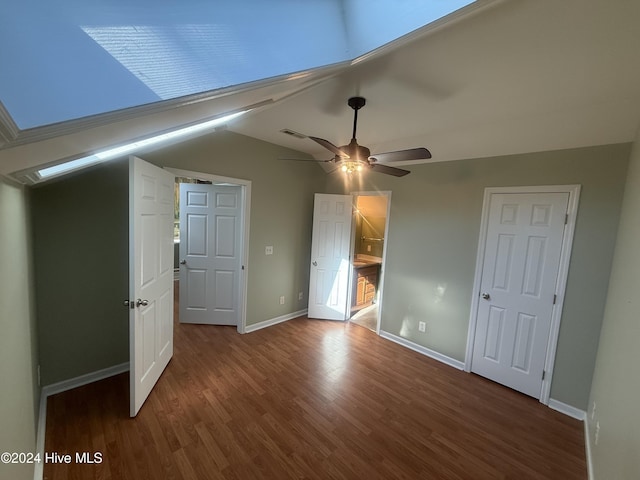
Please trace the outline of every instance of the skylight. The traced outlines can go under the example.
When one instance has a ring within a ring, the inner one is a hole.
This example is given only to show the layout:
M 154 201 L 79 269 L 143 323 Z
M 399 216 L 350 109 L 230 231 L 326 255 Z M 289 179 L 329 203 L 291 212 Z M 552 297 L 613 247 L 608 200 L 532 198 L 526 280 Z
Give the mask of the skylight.
M 470 4 L 473 0 L 237 0 L 162 2 L 147 0 L 105 0 L 94 2 L 79 0 L 34 0 L 27 2 L 4 2 L 0 19 L 0 100 L 21 130 L 204 92 L 351 60 Z

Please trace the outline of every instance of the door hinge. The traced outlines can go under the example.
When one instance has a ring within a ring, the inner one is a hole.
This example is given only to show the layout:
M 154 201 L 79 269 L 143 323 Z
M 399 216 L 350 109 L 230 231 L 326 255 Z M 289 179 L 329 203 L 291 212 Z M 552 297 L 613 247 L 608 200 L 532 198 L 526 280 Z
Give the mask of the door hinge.
M 546 379 L 545 378 L 546 371 L 544 370 L 543 369 L 542 376 L 542 380 Z
M 554 294 L 553 299 L 553 305 L 555 305 L 557 300 L 557 294 Z
M 564 223 L 565 225 L 568 224 L 569 214 L 567 214 L 565 215 L 565 219 Z

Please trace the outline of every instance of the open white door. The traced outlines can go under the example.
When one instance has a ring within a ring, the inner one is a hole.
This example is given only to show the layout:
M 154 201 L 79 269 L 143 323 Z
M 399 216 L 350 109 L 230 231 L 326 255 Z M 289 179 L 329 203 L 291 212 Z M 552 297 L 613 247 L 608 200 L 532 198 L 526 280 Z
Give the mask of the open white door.
M 351 242 L 352 204 L 353 200 L 351 195 L 315 194 L 314 207 L 310 275 L 308 316 L 312 318 L 332 320 L 347 320 L 349 313 L 348 297 L 349 293 L 349 277 L 351 266 L 350 258 Z
M 130 157 L 130 164 L 130 301 L 130 414 L 133 418 L 138 412 L 173 355 L 173 239 L 174 175 L 135 157 Z
M 240 291 L 242 202 L 241 187 L 223 185 L 180 183 L 180 241 L 179 254 L 180 262 L 179 317 L 181 323 L 191 323 L 221 325 L 238 325 L 240 318 Z

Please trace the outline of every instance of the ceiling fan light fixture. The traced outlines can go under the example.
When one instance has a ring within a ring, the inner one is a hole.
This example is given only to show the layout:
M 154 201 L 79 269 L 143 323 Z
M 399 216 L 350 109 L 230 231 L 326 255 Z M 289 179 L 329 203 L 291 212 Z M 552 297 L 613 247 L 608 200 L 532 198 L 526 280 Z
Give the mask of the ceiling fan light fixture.
M 349 175 L 355 172 L 360 173 L 364 168 L 365 162 L 361 160 L 343 160 L 340 168 L 342 172 L 343 172 Z

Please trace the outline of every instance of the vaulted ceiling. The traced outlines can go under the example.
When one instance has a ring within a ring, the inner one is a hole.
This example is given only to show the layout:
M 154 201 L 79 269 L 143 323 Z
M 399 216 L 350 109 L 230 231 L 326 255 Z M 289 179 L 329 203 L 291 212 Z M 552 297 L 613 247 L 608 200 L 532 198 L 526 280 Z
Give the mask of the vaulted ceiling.
M 108 113 L 99 113 L 50 125 L 21 129 L 6 112 L 0 114 L 0 174 L 4 174 L 73 157 L 253 105 L 259 107 L 228 125 L 228 129 L 326 159 L 332 156 L 316 143 L 280 133 L 283 128 L 327 139 L 339 146 L 350 141 L 352 112 L 345 102 L 353 95 L 365 96 L 368 104 L 359 112 L 358 140 L 377 152 L 424 146 L 432 150 L 432 162 L 633 141 L 640 119 L 640 2 L 632 0 L 564 0 L 480 0 L 390 43 L 371 44 L 367 32 L 385 31 L 385 17 L 378 11 L 367 24 L 352 12 L 350 17 L 359 19 L 358 31 L 316 17 L 316 33 L 293 26 L 281 36 L 299 44 L 299 62 L 306 61 L 304 41 L 315 37 L 314 48 L 328 56 L 337 55 L 335 35 L 352 35 L 348 51 L 334 62 L 294 66 L 283 59 L 283 69 L 265 80 L 247 78 L 240 86 L 222 84 L 203 93 L 184 93 L 184 85 L 150 79 L 144 87 L 154 92 L 158 100 Z M 97 43 L 106 42 L 105 27 L 97 28 L 94 23 L 84 31 Z M 403 2 L 393 2 L 396 18 L 390 25 L 402 25 Z M 363 1 L 338 2 L 343 18 L 350 5 L 362 7 Z M 129 60 L 120 59 L 120 65 L 146 58 L 136 51 Z M 326 51 L 314 35 L 326 30 Z M 137 83 L 152 74 L 138 69 Z M 2 38 L 0 50 L 5 51 L 12 38 Z M 160 48 L 156 64 L 166 58 Z M 119 47 L 101 45 L 104 52 Z M 262 18 L 264 27 L 274 18 Z M 147 61 L 144 68 L 151 69 L 154 61 Z M 124 54 L 113 51 L 112 59 Z M 205 89 L 210 79 L 203 75 Z

